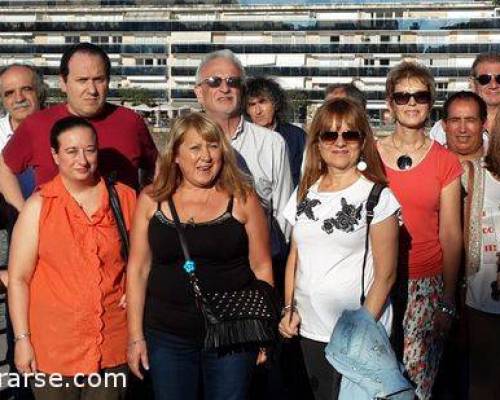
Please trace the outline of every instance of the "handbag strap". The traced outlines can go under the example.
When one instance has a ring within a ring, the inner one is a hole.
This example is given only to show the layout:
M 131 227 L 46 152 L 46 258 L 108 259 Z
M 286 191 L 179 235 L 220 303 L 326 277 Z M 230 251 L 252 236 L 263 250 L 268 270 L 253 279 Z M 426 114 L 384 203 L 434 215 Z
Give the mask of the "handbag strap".
M 470 231 L 469 227 L 472 208 L 472 204 L 474 189 L 474 185 L 475 175 L 474 166 L 472 162 L 467 160 L 463 164 L 465 172 L 467 179 L 466 196 L 464 208 L 464 241 L 467 251 L 468 249 Z
M 108 193 L 110 207 L 113 213 L 114 218 L 116 222 L 121 241 L 121 248 L 120 252 L 122 257 L 125 261 L 128 261 L 129 247 L 129 242 L 128 235 L 119 197 L 115 187 L 116 178 L 113 175 L 104 179 Z
M 364 288 L 365 284 L 365 273 L 366 263 L 369 245 L 369 236 L 370 226 L 374 216 L 374 209 L 378 203 L 381 193 L 386 186 L 382 184 L 374 184 L 369 194 L 368 199 L 366 203 L 366 228 L 365 243 L 363 261 L 362 267 L 361 288 L 361 293 L 360 302 L 363 306 L 365 299 L 365 293 Z
M 184 233 L 183 227 L 181 225 L 179 217 L 173 201 L 172 197 L 168 197 L 168 203 L 172 216 L 174 223 L 180 242 L 184 257 L 186 261 L 191 260 L 189 250 L 186 239 Z
M 197 300 L 202 299 L 202 293 L 199 284 L 198 280 L 195 274 L 196 265 L 193 259 L 191 258 L 186 238 L 184 234 L 184 230 L 181 225 L 179 217 L 174 203 L 172 197 L 169 197 L 167 201 L 169 206 L 181 246 L 185 261 L 182 267 L 184 271 L 188 274 L 190 283 L 192 286 L 195 296 Z

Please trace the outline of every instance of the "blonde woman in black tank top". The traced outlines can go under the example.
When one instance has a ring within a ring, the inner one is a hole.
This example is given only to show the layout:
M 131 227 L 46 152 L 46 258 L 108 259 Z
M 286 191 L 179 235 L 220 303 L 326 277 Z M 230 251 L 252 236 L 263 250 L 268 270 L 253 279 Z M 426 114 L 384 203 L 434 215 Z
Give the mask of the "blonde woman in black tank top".
M 127 292 L 129 327 L 129 366 L 134 374 L 142 378 L 141 368 L 150 370 L 156 399 L 196 399 L 203 379 L 204 399 L 246 400 L 252 370 L 255 363 L 265 361 L 265 354 L 254 351 L 243 351 L 222 356 L 202 349 L 203 319 L 189 291 L 187 276 L 181 268 L 184 258 L 167 200 L 173 198 L 193 258 L 197 263 L 196 276 L 211 290 L 230 290 L 242 288 L 251 280 L 257 278 L 272 284 L 272 269 L 268 228 L 264 212 L 246 176 L 238 169 L 232 148 L 219 127 L 204 114 L 193 113 L 177 120 L 172 129 L 153 184 L 142 192 L 139 199 L 131 235 L 131 252 L 128 265 Z

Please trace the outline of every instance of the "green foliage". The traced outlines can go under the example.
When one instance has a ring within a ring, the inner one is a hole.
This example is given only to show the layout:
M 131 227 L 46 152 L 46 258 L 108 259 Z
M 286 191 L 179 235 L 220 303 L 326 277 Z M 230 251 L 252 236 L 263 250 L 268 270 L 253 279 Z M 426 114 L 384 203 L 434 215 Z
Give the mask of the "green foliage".
M 64 102 L 66 99 L 66 94 L 62 92 L 60 88 L 49 88 L 48 90 L 48 94 L 46 104 L 55 104 Z
M 290 106 L 292 116 L 291 120 L 295 122 L 304 122 L 307 116 L 308 97 L 306 92 L 299 90 L 288 90 L 286 94 L 287 94 L 288 101 Z
M 151 107 L 152 106 L 156 105 L 154 99 L 153 95 L 147 89 L 139 88 L 120 88 L 117 90 L 117 94 L 121 101 L 131 103 L 132 106 L 136 106 L 140 104 L 145 104 Z

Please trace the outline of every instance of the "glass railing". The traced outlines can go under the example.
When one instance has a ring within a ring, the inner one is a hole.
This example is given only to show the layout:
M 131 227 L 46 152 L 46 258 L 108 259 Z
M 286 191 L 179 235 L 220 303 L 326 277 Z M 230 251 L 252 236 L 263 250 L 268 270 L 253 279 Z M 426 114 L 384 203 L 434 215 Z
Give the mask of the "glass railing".
M 384 4 L 395 3 L 395 0 L 0 0 L 0 6 L 87 6 L 91 5 L 108 6 L 116 7 L 117 6 L 169 6 L 173 5 L 180 6 L 193 5 L 197 6 L 202 5 L 294 5 L 298 6 L 342 4 L 348 5 L 355 4 L 375 4 L 380 3 Z M 419 0 L 398 0 L 396 4 L 421 4 L 426 2 Z M 442 4 L 451 3 L 470 3 L 463 0 L 447 0 Z M 440 3 L 436 2 L 427 1 L 427 3 Z
M 203 54 L 222 49 L 229 49 L 236 53 L 242 54 L 247 53 L 257 54 L 290 53 L 300 53 L 351 54 L 396 53 L 409 54 L 436 53 L 440 54 L 447 53 L 455 53 L 471 54 L 485 52 L 500 52 L 500 43 L 465 43 L 463 44 L 295 44 L 243 44 L 239 45 L 231 44 L 172 44 L 171 49 L 172 53 L 199 53 Z
M 34 44 L 0 44 L 0 53 L 9 54 L 27 53 L 34 54 L 40 54 L 47 53 L 52 54 L 63 53 L 71 44 L 62 45 L 42 44 L 44 45 Z M 167 54 L 167 45 L 140 45 L 118 44 L 99 44 L 108 54 Z
M 113 66 L 111 70 L 111 75 L 114 76 L 118 75 L 135 76 L 167 76 L 167 66 Z M 59 67 L 53 66 L 42 66 L 36 68 L 45 75 L 59 75 Z
M 289 32 L 298 31 L 387 31 L 432 31 L 500 29 L 500 18 L 445 18 L 433 17 L 416 19 L 412 18 L 354 20 L 330 21 L 311 19 L 302 21 L 270 20 L 256 20 L 262 16 L 256 15 L 254 20 L 236 21 L 175 21 L 171 20 L 141 21 L 119 21 L 99 22 L 95 21 L 81 22 L 58 21 L 48 22 L 41 21 L 31 22 L 0 22 L 0 32 L 9 32 L 117 32 L 122 31 L 143 32 L 154 31 L 158 32 L 183 31 L 210 31 L 249 31 L 253 32 L 268 31 L 285 31 Z M 207 15 L 213 12 L 207 11 Z

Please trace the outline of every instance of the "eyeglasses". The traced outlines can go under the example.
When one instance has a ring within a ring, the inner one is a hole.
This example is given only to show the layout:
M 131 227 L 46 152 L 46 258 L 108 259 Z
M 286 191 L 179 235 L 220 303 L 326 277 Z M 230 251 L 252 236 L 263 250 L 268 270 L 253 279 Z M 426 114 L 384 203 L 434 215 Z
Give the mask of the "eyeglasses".
M 495 75 L 493 74 L 481 74 L 474 78 L 479 84 L 483 86 L 489 84 L 493 78 L 497 82 L 495 83 L 500 84 L 500 74 Z
M 392 98 L 397 105 L 404 105 L 408 104 L 412 96 L 417 104 L 430 104 L 432 99 L 431 93 L 428 91 L 418 91 L 413 93 L 405 92 L 393 92 Z
M 224 78 L 217 76 L 212 76 L 202 80 L 200 83 L 206 83 L 209 87 L 213 88 L 217 88 L 221 86 L 222 82 L 225 81 L 228 87 L 233 88 L 240 88 L 242 85 L 242 79 L 239 77 L 234 77 L 232 76 Z
M 319 138 L 322 143 L 327 144 L 334 144 L 341 135 L 343 141 L 350 143 L 359 143 L 364 140 L 364 136 L 361 132 L 357 131 L 346 131 L 341 133 L 334 131 L 325 131 L 320 133 Z

